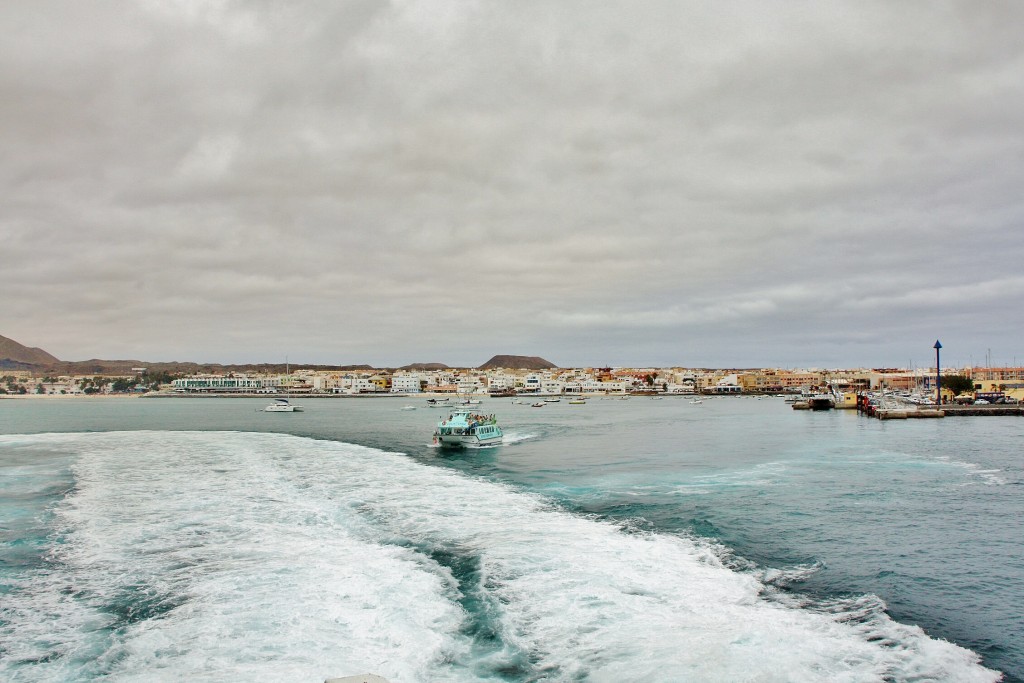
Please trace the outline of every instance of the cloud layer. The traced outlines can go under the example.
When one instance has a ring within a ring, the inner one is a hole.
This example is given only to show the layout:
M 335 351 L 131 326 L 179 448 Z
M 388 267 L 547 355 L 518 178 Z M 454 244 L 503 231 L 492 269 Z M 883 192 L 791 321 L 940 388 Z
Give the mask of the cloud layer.
M 1021 357 L 1024 232 L 1024 48 L 1018 34 L 1024 11 L 1018 3 L 796 2 L 777 7 L 755 2 L 540 3 L 336 2 L 53 1 L 0 7 L 0 114 L 4 140 L 0 163 L 0 277 L 2 334 L 70 360 L 96 356 L 231 362 L 268 361 L 288 355 L 302 362 L 400 364 L 419 360 L 476 365 L 496 353 L 540 354 L 559 364 L 702 365 L 883 365 L 928 362 L 935 337 L 941 337 L 952 363 Z

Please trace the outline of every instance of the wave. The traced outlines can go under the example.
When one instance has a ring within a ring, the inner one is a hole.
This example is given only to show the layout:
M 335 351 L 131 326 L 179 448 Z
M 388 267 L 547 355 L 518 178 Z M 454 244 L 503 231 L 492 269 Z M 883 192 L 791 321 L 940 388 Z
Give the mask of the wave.
M 880 602 L 870 596 L 822 605 L 775 599 L 775 587 L 817 568 L 796 568 L 787 575 L 733 571 L 706 544 L 657 532 L 624 532 L 622 526 L 567 512 L 541 496 L 417 462 L 398 454 L 347 444 L 284 435 L 225 432 L 128 432 L 18 437 L 18 445 L 0 436 L 0 450 L 35 447 L 73 454 L 74 489 L 54 507 L 47 568 L 14 576 L 0 616 L 1 676 L 9 679 L 204 680 L 255 677 L 268 680 L 316 680 L 372 670 L 394 681 L 551 680 L 622 681 L 736 680 L 801 681 L 926 680 L 995 681 L 999 674 L 982 667 L 976 654 L 888 619 Z

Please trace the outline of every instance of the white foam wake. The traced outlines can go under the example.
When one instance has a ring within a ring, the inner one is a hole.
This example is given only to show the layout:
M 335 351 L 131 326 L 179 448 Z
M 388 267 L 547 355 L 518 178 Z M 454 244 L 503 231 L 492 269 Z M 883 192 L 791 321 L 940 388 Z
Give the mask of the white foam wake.
M 812 610 L 762 598 L 766 583 L 724 567 L 710 550 L 676 535 L 625 533 L 614 525 L 571 515 L 532 495 L 372 449 L 281 435 L 134 432 L 32 437 L 42 441 L 59 439 L 77 454 L 77 489 L 58 510 L 65 542 L 56 547 L 53 571 L 23 584 L 0 637 L 16 644 L 9 662 L 48 652 L 62 655 L 34 665 L 39 680 L 59 680 L 71 671 L 91 671 L 112 680 L 321 680 L 325 677 L 373 670 L 395 681 L 474 680 L 493 675 L 494 660 L 521 662 L 526 679 L 612 681 L 746 680 L 779 681 L 949 680 L 994 681 L 998 675 L 979 666 L 975 654 L 891 621 L 871 600 Z M 460 598 L 475 592 L 501 644 L 484 652 L 474 646 Z M 471 585 L 459 584 L 451 569 L 434 559 L 441 552 L 457 553 L 476 566 Z M 147 605 L 149 610 L 128 619 L 112 605 Z M 46 614 L 61 615 L 59 632 L 45 631 Z

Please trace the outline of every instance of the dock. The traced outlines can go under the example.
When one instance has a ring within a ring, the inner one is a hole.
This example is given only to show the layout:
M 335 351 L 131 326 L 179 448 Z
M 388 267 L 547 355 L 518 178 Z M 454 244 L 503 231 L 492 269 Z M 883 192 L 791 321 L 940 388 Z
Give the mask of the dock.
M 883 420 L 892 420 L 954 417 L 961 416 L 1024 416 L 1024 407 L 1019 403 L 998 404 L 964 405 L 952 403 L 939 405 L 920 405 L 902 402 L 892 397 L 883 397 L 880 401 L 865 394 L 859 394 L 856 401 L 856 408 L 860 413 Z
M 988 405 L 946 405 L 942 407 L 947 416 L 990 416 L 1013 415 L 1019 416 L 1024 415 L 1024 408 L 1019 404 L 992 404 Z

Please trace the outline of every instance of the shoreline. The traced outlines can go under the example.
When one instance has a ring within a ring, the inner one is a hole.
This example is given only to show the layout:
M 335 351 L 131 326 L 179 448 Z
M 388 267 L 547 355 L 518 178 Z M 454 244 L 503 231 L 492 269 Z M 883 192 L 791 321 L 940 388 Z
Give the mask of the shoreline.
M 272 400 L 276 398 L 309 399 L 385 399 L 394 398 L 417 399 L 444 399 L 460 400 L 469 397 L 477 400 L 538 399 L 555 397 L 561 399 L 584 398 L 588 399 L 601 398 L 692 398 L 696 397 L 707 398 L 735 397 L 739 396 L 754 397 L 772 396 L 775 394 L 746 394 L 714 395 L 683 393 L 613 393 L 523 394 L 493 397 L 487 394 L 462 394 L 427 392 L 409 393 L 366 393 L 360 394 L 304 393 L 294 392 L 290 393 L 206 392 L 183 393 L 169 392 L 148 392 L 140 394 L 123 393 L 111 394 L 0 394 L 0 399 L 25 400 L 39 399 L 46 400 L 89 400 L 159 398 L 179 399 L 184 398 L 239 398 Z

